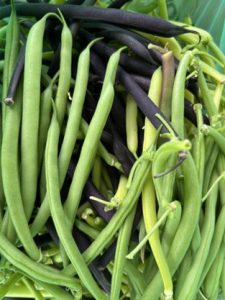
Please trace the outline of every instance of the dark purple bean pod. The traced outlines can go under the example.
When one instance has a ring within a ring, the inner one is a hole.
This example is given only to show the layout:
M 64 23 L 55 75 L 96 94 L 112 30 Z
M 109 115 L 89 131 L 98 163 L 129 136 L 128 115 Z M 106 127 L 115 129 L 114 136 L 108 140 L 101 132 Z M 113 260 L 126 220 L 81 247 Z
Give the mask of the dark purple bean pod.
M 91 68 L 93 69 L 94 73 L 98 75 L 100 79 L 101 78 L 103 81 L 105 74 L 105 66 L 103 62 L 99 56 L 100 55 L 97 55 L 95 51 L 94 52 L 92 48 L 91 53 Z M 93 46 L 92 47 L 93 49 Z
M 129 29 L 124 27 L 111 24 L 103 22 L 93 21 L 90 21 L 82 23 L 82 27 L 86 29 L 93 30 L 93 29 L 100 34 L 101 32 L 107 30 L 108 32 L 111 31 L 115 31 L 119 32 L 124 33 L 131 36 L 135 39 L 139 41 L 141 43 L 146 46 L 150 43 L 150 40 L 134 31 L 130 30 Z
M 113 137 L 113 151 L 115 155 L 121 164 L 123 168 L 125 174 L 128 178 L 131 169 L 135 161 L 135 159 L 133 155 L 124 144 L 115 127 L 113 123 L 110 118 L 109 118 L 107 122 L 108 125 Z
M 139 86 L 140 86 L 147 94 L 150 86 L 150 79 L 147 77 L 135 74 L 130 74 Z
M 107 31 L 102 31 L 101 30 L 100 35 L 105 37 L 106 38 L 111 40 L 115 40 L 120 42 L 129 47 L 134 53 L 145 61 L 149 62 L 151 64 L 156 64 L 154 60 L 153 60 L 147 47 L 141 43 L 136 39 L 133 37 L 132 36 L 120 31 L 112 31 L 105 30 Z
M 139 74 L 145 76 L 150 77 L 154 71 L 156 67 L 155 66 L 140 59 L 132 57 L 125 53 L 121 53 L 120 58 L 120 65 L 122 65 L 127 71 Z M 92 47 L 95 52 L 108 59 L 115 51 L 115 49 L 107 45 L 103 42 L 99 41 Z M 85 30 L 80 30 L 81 35 L 88 43 L 96 37 L 94 36 Z
M 39 18 L 48 13 L 51 12 L 57 13 L 59 9 L 66 19 L 71 18 L 85 20 L 95 20 L 104 21 L 117 24 L 126 26 L 146 32 L 160 36 L 171 37 L 186 33 L 194 32 L 186 29 L 186 28 L 174 25 L 160 18 L 143 14 L 130 12 L 112 8 L 107 9 L 95 7 L 84 7 L 77 5 L 72 5 L 66 4 L 60 5 L 42 4 L 44 3 L 32 4 L 27 3 L 25 4 L 15 4 L 16 11 L 19 16 L 33 16 Z M 0 19 L 4 18 L 9 16 L 11 11 L 11 6 L 4 6 L 0 11 Z
M 10 105 L 14 104 L 14 97 L 16 93 L 20 80 L 21 79 L 24 67 L 25 57 L 25 45 L 23 45 L 20 49 L 15 68 L 9 84 L 9 85 L 6 98 L 4 100 L 5 104 Z
M 165 133 L 168 132 L 167 128 L 163 125 L 161 121 L 157 118 L 156 114 L 158 114 L 169 124 L 171 128 L 173 128 L 169 121 L 168 121 L 164 115 L 154 103 L 140 87 L 136 82 L 122 67 L 118 67 L 118 73 L 119 79 L 121 83 L 130 95 L 133 97 L 142 113 L 148 118 L 156 129 L 157 129 L 161 126 L 162 126 L 161 133 Z

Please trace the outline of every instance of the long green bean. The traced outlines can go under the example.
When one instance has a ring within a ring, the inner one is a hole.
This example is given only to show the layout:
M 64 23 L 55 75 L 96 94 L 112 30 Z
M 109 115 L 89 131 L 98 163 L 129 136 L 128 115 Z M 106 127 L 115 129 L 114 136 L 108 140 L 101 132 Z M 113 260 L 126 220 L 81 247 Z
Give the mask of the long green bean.
M 70 230 L 70 224 L 67 219 L 62 206 L 61 202 L 59 184 L 58 186 L 59 180 L 58 167 L 57 163 L 58 157 L 58 148 L 59 136 L 60 130 L 56 115 L 56 112 L 54 112 L 52 119 L 47 141 L 45 160 L 46 158 L 46 172 L 47 190 L 51 214 L 58 234 L 61 242 L 67 254 L 83 283 L 92 295 L 97 299 L 106 299 L 106 297 L 100 289 L 97 284 L 94 280 L 77 247 Z

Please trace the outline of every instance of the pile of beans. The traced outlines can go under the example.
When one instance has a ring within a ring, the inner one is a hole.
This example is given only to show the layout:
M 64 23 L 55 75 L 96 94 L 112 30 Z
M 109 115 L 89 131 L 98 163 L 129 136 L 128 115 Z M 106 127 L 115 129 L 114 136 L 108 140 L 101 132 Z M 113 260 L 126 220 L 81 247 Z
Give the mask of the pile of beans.
M 214 43 L 210 34 L 203 30 L 187 24 L 169 21 L 165 1 L 158 1 L 159 5 L 152 5 L 148 14 L 127 11 L 125 1 L 114 1 L 109 7 L 91 6 L 97 1 L 75 1 L 71 4 L 25 3 L 5 4 L 2 0 L 0 12 L 0 94 L 1 100 L 0 141 L 1 149 L 0 202 L 0 297 L 30 297 L 36 299 L 108 299 L 175 300 L 216 299 L 223 294 L 225 300 L 225 120 L 224 116 L 225 108 L 225 56 Z

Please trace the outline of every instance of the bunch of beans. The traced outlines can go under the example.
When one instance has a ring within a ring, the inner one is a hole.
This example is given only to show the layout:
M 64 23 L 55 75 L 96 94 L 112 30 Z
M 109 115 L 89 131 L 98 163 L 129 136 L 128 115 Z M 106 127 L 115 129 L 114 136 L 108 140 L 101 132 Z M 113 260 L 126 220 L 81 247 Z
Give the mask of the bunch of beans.
M 225 99 L 225 56 L 215 44 L 209 33 L 191 25 L 189 18 L 186 24 L 169 21 L 166 2 L 161 0 L 145 7 L 139 13 L 131 11 L 138 1 L 109 1 L 109 7 L 101 7 L 101 1 L 69 1 L 59 5 L 48 3 L 0 3 L 0 95 L 1 99 L 0 140 L 1 151 L 0 186 L 0 298 L 21 297 L 38 299 L 75 299 L 192 300 L 225 298 Z

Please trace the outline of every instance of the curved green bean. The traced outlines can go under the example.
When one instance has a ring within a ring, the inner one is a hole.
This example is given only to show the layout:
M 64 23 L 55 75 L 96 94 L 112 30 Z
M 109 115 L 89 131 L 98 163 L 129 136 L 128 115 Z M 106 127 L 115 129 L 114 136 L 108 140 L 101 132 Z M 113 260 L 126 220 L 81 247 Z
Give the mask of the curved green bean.
M 47 191 L 49 202 L 50 209 L 53 220 L 54 223 L 61 242 L 67 254 L 79 276 L 82 282 L 93 296 L 97 299 L 106 299 L 105 294 L 101 291 L 91 274 L 81 255 L 70 230 L 70 223 L 65 214 L 61 202 L 60 191 L 58 183 L 59 183 L 58 164 L 57 165 L 58 157 L 58 147 L 59 137 L 60 131 L 56 116 L 56 112 L 54 112 L 51 123 L 49 131 L 48 136 L 45 155 L 46 165 L 46 175 Z
M 189 152 L 188 156 L 181 166 L 184 177 L 184 198 L 183 202 L 184 204 L 182 216 L 181 221 L 171 245 L 169 252 L 167 256 L 167 260 L 170 270 L 171 274 L 174 274 L 181 262 L 187 250 L 190 245 L 195 229 L 199 219 L 200 206 L 201 200 L 201 194 L 199 188 L 197 173 L 192 157 Z M 141 299 L 145 300 L 149 299 L 150 294 L 152 300 L 158 299 L 163 288 L 162 281 L 159 272 L 157 274 L 149 284 L 145 290 L 143 294 Z M 191 218 L 192 222 L 189 222 Z

